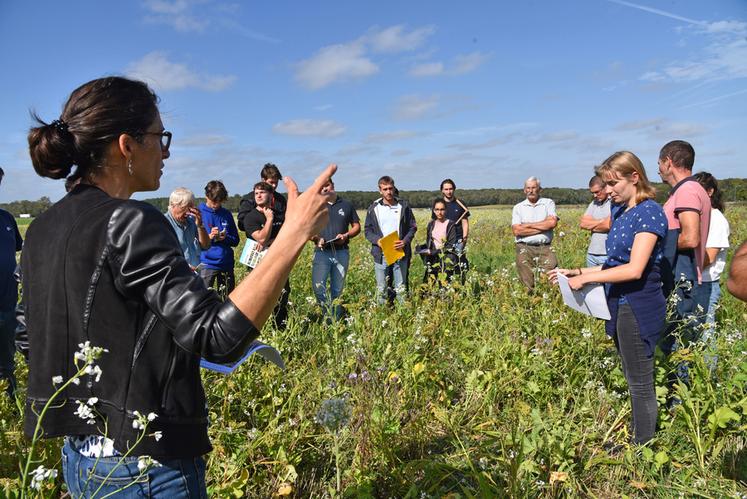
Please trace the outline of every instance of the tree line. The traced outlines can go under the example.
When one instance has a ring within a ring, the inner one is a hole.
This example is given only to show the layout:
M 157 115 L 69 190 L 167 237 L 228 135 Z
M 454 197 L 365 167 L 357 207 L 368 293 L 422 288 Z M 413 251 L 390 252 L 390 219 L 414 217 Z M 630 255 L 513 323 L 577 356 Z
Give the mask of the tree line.
M 483 188 L 485 189 L 457 189 L 457 196 L 468 206 L 499 205 L 513 205 L 526 198 L 522 189 L 507 189 Z M 553 199 L 559 205 L 589 204 L 591 197 L 587 188 L 565 188 L 549 187 L 543 189 L 542 196 Z M 35 201 L 24 200 L 0 204 L 0 207 L 17 217 L 21 214 L 28 214 L 34 217 L 42 213 L 53 204 L 47 196 Z M 723 194 L 726 202 L 747 202 L 747 178 L 731 178 L 718 181 Z M 440 196 L 440 192 L 436 190 L 418 190 L 408 191 L 402 190 L 399 195 L 408 201 L 413 207 L 420 208 L 430 207 L 434 199 Z M 377 191 L 338 191 L 338 195 L 352 202 L 356 209 L 366 209 L 379 195 Z M 228 198 L 223 206 L 235 214 L 238 210 L 242 195 L 236 194 Z M 168 197 L 145 199 L 163 213 L 168 209 Z M 667 184 L 656 183 L 657 201 L 663 203 L 666 199 L 670 188 Z M 197 201 L 204 201 L 201 197 Z

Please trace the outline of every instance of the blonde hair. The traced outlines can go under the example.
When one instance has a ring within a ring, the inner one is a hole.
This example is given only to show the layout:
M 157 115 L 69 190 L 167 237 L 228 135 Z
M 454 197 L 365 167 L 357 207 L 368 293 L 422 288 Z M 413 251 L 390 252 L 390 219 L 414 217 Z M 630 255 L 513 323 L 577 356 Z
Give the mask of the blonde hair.
M 636 194 L 635 199 L 636 205 L 648 199 L 655 199 L 656 195 L 656 190 L 653 185 L 649 182 L 643 165 L 640 159 L 634 153 L 627 151 L 618 151 L 610 156 L 599 166 L 595 170 L 596 174 L 606 180 L 610 178 L 620 177 L 628 179 L 635 173 L 639 176 L 636 185 Z

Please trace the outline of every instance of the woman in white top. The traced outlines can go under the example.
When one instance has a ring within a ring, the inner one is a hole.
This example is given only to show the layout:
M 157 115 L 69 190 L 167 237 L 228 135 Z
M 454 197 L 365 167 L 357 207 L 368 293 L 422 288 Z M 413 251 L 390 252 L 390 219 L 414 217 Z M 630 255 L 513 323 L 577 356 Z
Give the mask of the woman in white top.
M 724 272 L 726 264 L 726 254 L 729 244 L 730 226 L 723 213 L 725 209 L 720 189 L 716 180 L 709 172 L 699 172 L 693 176 L 705 189 L 711 200 L 711 220 L 706 245 L 706 253 L 704 259 L 704 268 L 702 274 L 702 283 L 695 292 L 702 295 L 695 299 L 697 303 L 707 304 L 707 309 L 702 319 L 706 326 L 702 338 L 711 348 L 715 346 L 715 314 L 721 294 L 720 285 L 720 276 Z M 715 357 L 713 362 L 715 366 Z

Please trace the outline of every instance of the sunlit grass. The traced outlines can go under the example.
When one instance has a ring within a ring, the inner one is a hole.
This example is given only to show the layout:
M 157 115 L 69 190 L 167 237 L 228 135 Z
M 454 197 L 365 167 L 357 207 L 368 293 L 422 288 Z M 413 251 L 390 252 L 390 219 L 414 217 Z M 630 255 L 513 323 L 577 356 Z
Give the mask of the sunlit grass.
M 229 376 L 204 371 L 214 450 L 209 456 L 208 483 L 214 497 L 268 497 L 277 494 L 318 497 L 335 495 L 338 457 L 343 494 L 349 497 L 612 497 L 745 496 L 747 461 L 745 430 L 747 426 L 747 351 L 745 306 L 726 293 L 718 316 L 720 333 L 718 369 L 711 378 L 698 350 L 692 352 L 694 387 L 687 395 L 688 411 L 679 410 L 672 415 L 661 406 L 657 439 L 648 447 L 611 456 L 601 447 L 606 440 L 627 441 L 631 407 L 614 344 L 605 337 L 603 323 L 564 308 L 555 288 L 541 282 L 535 295 L 528 297 L 515 274 L 509 207 L 473 208 L 469 256 L 472 267 L 466 285 L 420 293 L 423 265 L 413 260 L 410 277 L 411 299 L 393 308 L 375 306 L 373 264 L 363 235 L 352 241 L 349 275 L 343 296 L 350 318 L 328 326 L 320 321 L 310 284 L 312 247 L 307 247 L 292 275 L 291 322 L 286 331 L 264 329 L 262 339 L 280 349 L 288 366 L 285 373 L 255 357 Z M 562 266 L 582 266 L 589 235 L 576 227 L 583 208 L 559 207 L 561 219 L 554 246 Z M 20 436 L 20 417 L 3 401 L 2 475 L 14 478 L 25 441 Z M 328 432 L 314 419 L 324 400 L 344 399 L 351 412 L 349 422 L 339 432 L 337 457 Z M 747 238 L 746 207 L 730 207 L 726 214 L 732 226 L 733 244 Z M 57 441 L 45 448 L 50 466 L 58 462 Z M 669 367 L 664 358 L 657 358 L 657 380 L 662 381 Z M 424 229 L 428 210 L 416 210 L 419 225 Z M 25 383 L 25 367 L 19 368 L 21 384 Z M 700 459 L 696 445 L 706 446 Z M 415 240 L 425 239 L 422 228 Z M 245 272 L 237 267 L 237 279 Z

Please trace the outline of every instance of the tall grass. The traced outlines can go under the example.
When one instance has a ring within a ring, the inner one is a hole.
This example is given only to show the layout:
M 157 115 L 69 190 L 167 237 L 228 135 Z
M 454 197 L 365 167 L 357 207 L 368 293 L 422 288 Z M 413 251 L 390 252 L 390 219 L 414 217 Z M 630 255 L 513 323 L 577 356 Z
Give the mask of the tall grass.
M 653 444 L 611 455 L 602 446 L 607 441 L 625 442 L 629 436 L 630 402 L 614 345 L 604 334 L 603 323 L 565 308 L 556 289 L 542 281 L 536 294 L 529 297 L 516 277 L 509 208 L 472 209 L 469 256 L 472 267 L 465 285 L 420 293 L 423 264 L 414 260 L 410 274 L 411 296 L 407 303 L 390 308 L 375 305 L 373 263 L 363 236 L 353 239 L 347 284 L 343 296 L 350 317 L 333 325 L 324 324 L 310 288 L 311 247 L 307 248 L 292 275 L 291 321 L 285 332 L 266 328 L 261 338 L 281 350 L 288 368 L 284 372 L 255 357 L 229 376 L 204 371 L 214 449 L 208 459 L 208 486 L 214 497 L 337 496 L 338 471 L 343 497 L 618 497 L 622 495 L 648 497 L 747 497 L 747 393 L 747 350 L 745 305 L 725 293 L 719 315 L 718 369 L 711 375 L 698 348 L 686 353 L 691 361 L 692 389 L 679 388 L 683 404 L 671 414 L 660 402 L 659 429 Z M 554 246 L 563 267 L 582 266 L 589 235 L 576 227 L 582 208 L 562 208 Z M 2 401 L 3 435 L 0 439 L 1 473 L 10 479 L 18 472 L 15 457 L 24 452 L 20 416 Z M 324 400 L 344 399 L 351 418 L 332 438 L 316 418 Z M 727 212 L 734 244 L 747 238 L 746 208 L 733 207 Z M 659 402 L 666 398 L 663 380 L 671 366 L 667 359 L 656 357 Z M 58 442 L 48 442 L 45 452 L 50 466 L 59 465 Z M 417 211 L 419 226 L 424 227 L 428 212 Z M 23 366 L 19 370 L 21 386 L 27 376 Z

